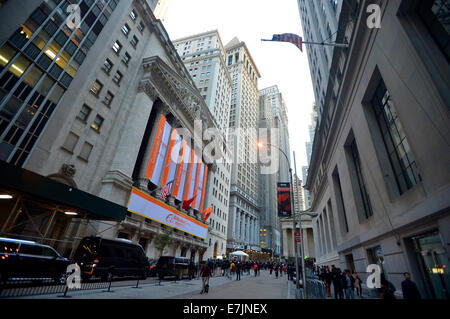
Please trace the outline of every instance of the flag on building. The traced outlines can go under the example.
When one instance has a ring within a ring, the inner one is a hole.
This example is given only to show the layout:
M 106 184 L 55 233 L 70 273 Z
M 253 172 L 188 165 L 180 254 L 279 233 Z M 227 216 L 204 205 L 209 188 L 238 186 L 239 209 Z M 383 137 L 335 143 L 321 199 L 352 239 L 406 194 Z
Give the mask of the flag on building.
M 203 219 L 205 221 L 208 219 L 211 214 L 212 210 L 212 205 L 208 207 L 203 213 L 204 216 Z
M 162 188 L 161 195 L 164 201 L 165 199 L 166 201 L 167 196 L 170 195 L 171 189 L 174 182 L 174 180 L 170 181 Z
M 184 210 L 188 209 L 196 197 L 197 195 L 197 193 L 195 193 L 192 198 L 188 200 L 184 200 L 183 203 L 182 207 Z
M 272 40 L 270 41 L 287 42 L 291 43 L 293 44 L 299 48 L 302 53 L 303 51 L 302 49 L 303 41 L 302 37 L 295 34 L 289 33 L 285 33 L 283 34 L 274 34 Z

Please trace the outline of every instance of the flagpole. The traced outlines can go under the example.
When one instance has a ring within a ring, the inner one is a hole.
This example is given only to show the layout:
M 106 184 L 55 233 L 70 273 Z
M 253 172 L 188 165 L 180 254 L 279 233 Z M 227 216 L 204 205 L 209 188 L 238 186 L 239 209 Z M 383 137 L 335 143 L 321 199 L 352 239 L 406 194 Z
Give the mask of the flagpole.
M 314 42 L 308 42 L 302 41 L 303 44 L 320 45 L 330 46 L 339 47 L 348 48 L 349 46 L 349 44 L 341 43 L 332 43 Z M 261 41 L 269 41 L 274 42 L 278 42 L 280 41 L 276 41 L 267 39 L 261 39 Z

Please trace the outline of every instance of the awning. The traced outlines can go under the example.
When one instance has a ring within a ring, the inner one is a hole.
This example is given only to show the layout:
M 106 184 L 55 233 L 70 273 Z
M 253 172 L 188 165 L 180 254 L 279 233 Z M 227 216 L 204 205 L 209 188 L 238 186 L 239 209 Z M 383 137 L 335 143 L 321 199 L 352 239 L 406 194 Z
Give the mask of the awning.
M 91 214 L 92 219 L 113 220 L 124 220 L 127 212 L 127 208 L 70 186 L 53 180 L 38 174 L 5 162 L 0 160 L 0 187 L 17 191 L 42 199 L 47 200 L 53 203 L 76 208 Z

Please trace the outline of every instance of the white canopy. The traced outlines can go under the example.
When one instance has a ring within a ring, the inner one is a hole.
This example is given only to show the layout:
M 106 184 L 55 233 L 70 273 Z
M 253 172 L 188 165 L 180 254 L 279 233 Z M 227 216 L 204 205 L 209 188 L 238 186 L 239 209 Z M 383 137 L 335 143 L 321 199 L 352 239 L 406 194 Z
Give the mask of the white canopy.
M 242 251 L 237 251 L 230 253 L 230 255 L 237 256 L 244 256 L 248 257 L 249 255 Z

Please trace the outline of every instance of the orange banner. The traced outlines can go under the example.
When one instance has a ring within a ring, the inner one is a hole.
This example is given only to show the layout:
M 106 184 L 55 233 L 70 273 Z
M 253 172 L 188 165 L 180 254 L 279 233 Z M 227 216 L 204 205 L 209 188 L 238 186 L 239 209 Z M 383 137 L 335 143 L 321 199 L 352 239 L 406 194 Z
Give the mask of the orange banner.
M 161 181 L 161 185 L 165 185 L 167 182 L 170 169 L 172 162 L 172 152 L 174 148 L 176 141 L 177 137 L 177 133 L 176 129 L 172 129 L 168 151 L 166 159 L 164 166 L 162 179 Z
M 197 173 L 196 177 L 195 182 L 194 194 L 197 194 L 199 187 L 199 181 L 201 173 L 201 167 L 202 165 L 201 160 L 197 165 Z M 192 205 L 193 208 L 195 209 L 197 205 L 198 202 L 197 199 L 199 196 L 196 196 Z
M 149 179 L 153 176 L 153 174 L 155 167 L 157 158 L 159 151 L 166 122 L 166 119 L 164 115 L 161 115 L 161 117 L 156 134 L 156 136 L 154 142 L 150 159 L 147 168 L 145 177 Z
M 206 185 L 207 179 L 208 167 L 209 166 L 205 165 L 204 176 L 203 183 L 203 187 L 202 189 L 203 191 L 201 200 L 200 209 L 198 210 L 203 211 L 204 206 L 204 202 L 206 191 Z
M 173 196 L 178 197 L 178 194 L 180 189 L 182 178 L 184 165 L 185 163 L 184 159 L 186 150 L 187 143 L 183 139 L 181 153 L 180 155 L 178 169 L 176 175 L 175 184 L 174 182 Z
M 187 176 L 185 189 L 184 200 L 188 200 L 190 185 L 192 177 L 194 161 L 195 153 L 193 148 L 191 151 L 191 157 L 190 159 L 188 172 Z

